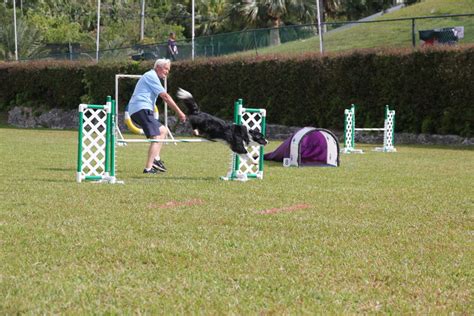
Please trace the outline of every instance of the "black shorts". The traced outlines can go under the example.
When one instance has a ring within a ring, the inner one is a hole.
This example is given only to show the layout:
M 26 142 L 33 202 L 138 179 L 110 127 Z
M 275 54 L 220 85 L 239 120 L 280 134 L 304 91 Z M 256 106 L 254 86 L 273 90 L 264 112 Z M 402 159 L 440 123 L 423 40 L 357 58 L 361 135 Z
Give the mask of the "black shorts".
M 143 129 L 144 133 L 147 138 L 160 135 L 160 130 L 161 124 L 154 116 L 154 112 L 148 109 L 144 109 L 130 115 L 133 122 Z

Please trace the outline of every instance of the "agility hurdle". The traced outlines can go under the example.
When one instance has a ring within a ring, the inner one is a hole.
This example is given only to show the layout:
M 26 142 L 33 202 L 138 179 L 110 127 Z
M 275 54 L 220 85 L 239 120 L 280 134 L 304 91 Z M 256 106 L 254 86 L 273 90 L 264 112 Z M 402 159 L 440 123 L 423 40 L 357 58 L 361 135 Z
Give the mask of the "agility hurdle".
M 363 153 L 363 150 L 355 148 L 355 131 L 384 131 L 383 142 L 383 147 L 376 147 L 373 151 L 386 152 L 396 152 L 396 148 L 394 146 L 394 139 L 395 117 L 395 110 L 390 110 L 387 104 L 385 108 L 384 127 L 382 128 L 356 128 L 355 110 L 355 106 L 353 103 L 350 109 L 345 109 L 344 114 L 345 118 L 344 127 L 344 148 L 340 151 L 343 153 Z
M 175 142 L 192 143 L 209 141 L 205 139 L 183 139 L 163 140 L 119 139 L 115 136 L 119 131 L 116 118 L 116 103 L 108 95 L 106 105 L 84 104 L 79 104 L 78 152 L 76 182 L 88 181 L 100 183 L 124 183 L 116 179 L 116 146 L 121 143 L 167 142 Z M 242 160 L 237 154 L 232 153 L 230 169 L 226 177 L 220 177 L 226 180 L 236 180 L 245 181 L 249 178 L 263 178 L 263 146 L 248 146 L 249 155 L 255 159 Z M 265 121 L 266 113 L 265 109 L 243 108 L 241 98 L 234 104 L 234 123 L 245 126 L 250 129 L 256 129 L 265 135 Z
M 232 152 L 231 159 L 231 164 L 227 175 L 220 178 L 224 180 L 231 180 L 246 181 L 251 178 L 263 179 L 264 155 L 264 147 L 259 145 L 260 146 L 250 146 L 246 147 L 250 157 L 254 157 L 255 158 L 243 159 L 238 155 Z M 234 104 L 234 123 L 238 125 L 243 125 L 248 129 L 255 129 L 265 136 L 266 130 L 266 109 L 248 108 L 243 107 L 243 99 L 238 99 Z
M 114 102 L 109 95 L 105 105 L 83 104 L 79 105 L 78 153 L 76 176 L 76 182 L 89 181 L 115 183 L 119 183 L 115 176 L 115 163 L 116 159 L 115 152 L 115 133 L 114 129 L 115 123 L 115 111 Z

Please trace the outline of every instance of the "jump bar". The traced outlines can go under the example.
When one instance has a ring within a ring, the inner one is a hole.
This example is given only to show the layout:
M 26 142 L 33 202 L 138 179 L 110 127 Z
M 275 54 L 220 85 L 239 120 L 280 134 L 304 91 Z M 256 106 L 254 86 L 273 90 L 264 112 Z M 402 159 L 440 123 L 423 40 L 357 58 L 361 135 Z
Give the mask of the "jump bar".
M 353 130 L 358 131 L 384 131 L 384 128 L 356 128 Z
M 175 143 L 179 142 L 184 143 L 192 143 L 205 142 L 209 142 L 209 140 L 205 139 L 166 139 L 162 140 L 142 139 L 120 139 L 116 142 L 123 143 L 154 143 L 152 142 L 161 143 Z

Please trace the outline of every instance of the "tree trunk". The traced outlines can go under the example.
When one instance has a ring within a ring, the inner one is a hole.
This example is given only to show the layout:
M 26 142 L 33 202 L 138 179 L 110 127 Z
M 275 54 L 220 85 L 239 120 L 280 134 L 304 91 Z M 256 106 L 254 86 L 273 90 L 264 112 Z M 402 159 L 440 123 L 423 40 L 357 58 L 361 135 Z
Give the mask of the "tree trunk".
M 272 27 L 270 30 L 270 45 L 272 46 L 279 45 L 281 44 L 279 30 L 280 22 L 280 18 L 275 18 L 273 19 L 272 20 Z

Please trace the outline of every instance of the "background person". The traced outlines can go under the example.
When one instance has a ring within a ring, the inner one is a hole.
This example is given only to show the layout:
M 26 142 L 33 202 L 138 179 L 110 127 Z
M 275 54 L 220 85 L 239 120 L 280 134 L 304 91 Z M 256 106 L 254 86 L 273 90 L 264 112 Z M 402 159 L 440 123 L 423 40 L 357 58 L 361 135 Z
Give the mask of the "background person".
M 176 61 L 178 53 L 178 48 L 176 42 L 176 36 L 174 32 L 171 32 L 169 35 L 168 41 L 167 52 L 168 52 L 167 57 L 172 60 L 175 61 Z
M 167 128 L 154 118 L 154 107 L 158 96 L 171 107 L 183 123 L 186 119 L 185 115 L 171 97 L 165 90 L 160 80 L 166 78 L 171 68 L 171 63 L 169 59 L 157 59 L 153 68 L 145 73 L 138 81 L 136 85 L 132 96 L 128 105 L 128 111 L 133 122 L 140 126 L 143 130 L 147 138 L 155 140 L 165 139 L 168 132 Z M 159 142 L 150 142 L 146 164 L 143 173 L 155 174 L 159 171 L 166 172 L 166 168 L 160 158 L 160 154 L 163 143 Z

